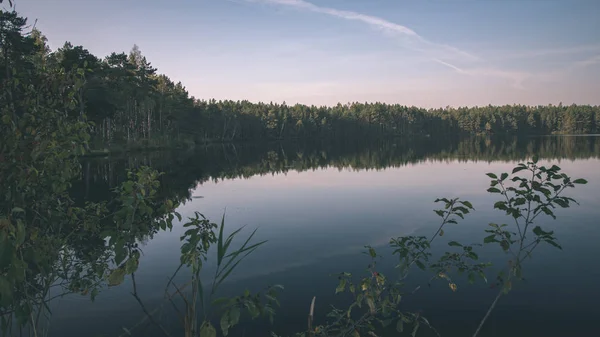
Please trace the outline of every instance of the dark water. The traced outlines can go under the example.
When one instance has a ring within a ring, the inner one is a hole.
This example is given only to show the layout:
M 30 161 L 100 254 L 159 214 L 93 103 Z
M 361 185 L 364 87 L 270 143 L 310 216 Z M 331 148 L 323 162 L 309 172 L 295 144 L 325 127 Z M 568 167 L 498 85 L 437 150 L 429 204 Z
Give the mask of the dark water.
M 316 295 L 317 323 L 323 323 L 331 304 L 342 303 L 341 296 L 333 296 L 337 280 L 329 274 L 345 271 L 361 274 L 368 262 L 362 253 L 364 245 L 373 245 L 384 255 L 383 270 L 391 273 L 394 260 L 386 246 L 390 238 L 403 235 L 431 235 L 439 225 L 439 219 L 432 211 L 436 197 L 459 197 L 471 201 L 476 211 L 458 224 L 448 227 L 444 236 L 434 243 L 433 252 L 440 254 L 450 239 L 466 243 L 481 242 L 488 223 L 510 221 L 491 207 L 497 198 L 485 192 L 490 182 L 485 173 L 510 171 L 515 164 L 537 153 L 543 163 L 557 164 L 572 177 L 584 177 L 591 183 L 568 192 L 581 206 L 557 211 L 558 220 L 544 219 L 539 223 L 555 229 L 563 250 L 541 245 L 525 267 L 526 282 L 517 283 L 511 293 L 501 299 L 481 336 L 592 336 L 598 333 L 596 321 L 600 315 L 600 262 L 600 227 L 600 137 L 587 137 L 551 137 L 508 139 L 425 139 L 395 142 L 262 144 L 212 146 L 179 153 L 156 153 L 113 158 L 97 158 L 84 162 L 84 177 L 72 192 L 81 199 L 98 200 L 110 198 L 110 189 L 125 179 L 124 169 L 142 165 L 150 165 L 166 173 L 162 180 L 161 194 L 186 202 L 179 210 L 184 216 L 199 211 L 217 222 L 223 214 L 230 231 L 244 225 L 250 230 L 258 227 L 257 239 L 269 241 L 246 260 L 223 286 L 223 294 L 240 294 L 244 289 L 259 290 L 270 284 L 282 284 L 281 305 L 272 327 L 260 320 L 231 330 L 233 336 L 268 336 L 269 329 L 284 334 L 304 330 L 311 298 Z M 145 315 L 131 294 L 131 283 L 127 281 L 123 285 L 103 290 L 93 304 L 88 297 L 72 296 L 54 302 L 50 336 L 119 336 L 136 325 Z M 470 336 L 497 292 L 479 280 L 474 286 L 460 281 L 458 292 L 453 292 L 441 281 L 404 297 L 407 310 L 419 310 L 445 336 Z M 144 244 L 140 268 L 136 275 L 139 294 L 151 309 L 162 303 L 163 291 L 168 278 L 178 265 L 181 227 L 176 225 L 172 232 L 162 232 Z M 175 333 L 179 332 L 177 318 L 169 307 L 165 307 L 159 320 Z M 493 247 L 480 255 L 480 259 L 502 265 L 506 258 L 499 248 Z M 161 336 L 160 332 L 150 324 L 142 324 L 131 332 L 140 336 Z M 427 275 L 415 273 L 409 278 L 408 293 L 418 284 L 426 284 Z M 424 329 L 422 336 L 433 335 Z

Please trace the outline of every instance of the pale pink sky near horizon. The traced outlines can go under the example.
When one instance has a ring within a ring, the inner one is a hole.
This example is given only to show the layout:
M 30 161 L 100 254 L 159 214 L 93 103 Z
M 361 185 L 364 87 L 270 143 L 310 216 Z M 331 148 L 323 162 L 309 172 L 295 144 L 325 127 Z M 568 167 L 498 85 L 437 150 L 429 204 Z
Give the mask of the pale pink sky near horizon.
M 185 85 L 192 96 L 205 98 L 330 105 L 339 103 L 374 101 L 427 107 L 521 104 L 600 104 L 600 4 L 598 0 L 498 1 L 463 1 L 319 0 L 175 0 L 128 1 L 116 0 L 95 1 L 89 0 L 17 0 L 17 10 L 31 20 L 38 18 L 37 26 L 48 38 L 52 48 L 56 49 L 66 41 L 83 46 L 101 58 L 113 51 L 129 51 L 135 43 L 160 72 Z

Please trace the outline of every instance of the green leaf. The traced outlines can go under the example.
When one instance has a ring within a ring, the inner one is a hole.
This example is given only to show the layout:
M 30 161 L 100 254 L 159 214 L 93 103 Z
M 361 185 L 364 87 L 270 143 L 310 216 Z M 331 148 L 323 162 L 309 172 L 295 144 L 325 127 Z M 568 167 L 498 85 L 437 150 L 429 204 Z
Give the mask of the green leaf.
M 494 208 L 501 209 L 506 208 L 505 205 L 505 201 L 499 201 L 494 204 Z
M 545 239 L 547 240 L 543 240 L 546 242 L 557 248 L 560 248 L 558 249 L 562 250 L 562 248 L 559 244 L 554 241 L 550 239 Z
M 487 188 L 487 192 L 494 193 L 501 193 L 501 192 L 498 188 L 492 187 L 488 189 Z
M 553 203 L 555 203 L 562 207 L 563 208 L 568 208 L 569 206 L 568 202 L 565 201 L 561 199 L 557 199 L 553 201 L 555 202 Z
M 519 167 L 515 167 L 512 171 L 513 174 L 526 169 L 526 167 L 522 166 L 517 166 Z
M 526 199 L 524 198 L 517 198 L 514 203 L 513 205 L 516 206 L 524 205 L 526 203 Z
M 138 262 L 136 258 L 130 257 L 125 264 L 125 270 L 126 274 L 130 274 L 136 271 L 138 267 Z
M 485 276 L 484 272 L 480 271 L 479 274 L 479 276 L 483 279 L 485 283 L 488 283 L 487 278 Z
M 393 320 L 390 318 L 383 320 L 380 321 L 383 328 L 387 327 L 388 326 L 392 323 Z
M 223 214 L 220 228 L 219 233 L 217 247 L 217 265 L 221 265 L 222 260 L 224 256 L 223 243 L 224 217 L 225 215 Z
M 341 279 L 339 284 L 335 292 L 336 294 L 344 291 L 346 286 L 347 281 L 344 277 L 343 279 Z
M 556 217 L 552 211 L 548 208 L 546 207 L 542 207 L 541 209 L 545 214 L 549 215 L 555 219 L 556 219 Z
M 399 319 L 397 322 L 396 326 L 396 330 L 400 333 L 402 333 L 404 330 L 404 323 L 402 319 Z
M 419 260 L 415 260 L 415 264 L 418 265 L 416 266 L 422 270 L 425 270 L 425 265 Z
M 499 178 L 503 181 L 508 177 L 508 173 L 502 173 L 501 176 L 501 178 Z
M 122 263 L 126 256 L 125 246 L 124 248 L 125 243 L 123 238 L 121 238 L 116 242 L 115 247 L 115 263 L 118 265 Z
M 459 211 L 465 214 L 466 214 L 470 213 L 469 209 L 461 206 L 458 206 L 454 207 L 455 212 L 456 211 Z
M 376 310 L 375 305 L 374 299 L 370 296 L 367 296 L 365 299 L 371 313 L 375 313 Z
M 451 241 L 447 244 L 450 246 L 453 246 L 462 247 L 462 244 L 459 243 L 455 241 Z
M 17 247 L 23 244 L 26 238 L 26 231 L 24 223 L 20 220 L 18 220 L 17 223 L 16 235 L 16 239 L 15 243 Z
M 230 322 L 230 327 L 232 327 L 238 324 L 239 323 L 240 315 L 240 311 L 239 307 L 235 306 L 231 308 L 229 314 Z
M 484 243 L 488 243 L 497 242 L 497 240 L 495 238 L 495 234 L 493 235 L 491 235 L 484 238 Z
M 245 303 L 246 305 L 247 310 L 250 315 L 252 319 L 254 319 L 260 315 L 260 311 L 256 306 L 254 302 L 250 301 Z
M 216 329 L 212 326 L 210 322 L 204 322 L 200 330 L 200 337 L 216 337 L 217 333 L 216 334 Z
M 376 253 L 374 249 L 372 247 L 368 247 L 369 251 L 369 255 L 373 258 L 377 257 L 376 256 Z
M 99 290 L 96 288 L 94 288 L 91 292 L 91 296 L 90 294 L 91 300 L 92 302 L 96 300 L 95 299 L 99 293 Z
M 583 179 L 579 178 L 581 179 L 577 179 L 573 181 L 573 183 L 578 184 L 587 184 L 587 180 Z
M 493 173 L 486 173 L 487 176 L 493 179 L 497 179 L 497 175 Z
M 255 234 L 257 230 L 256 228 L 249 236 L 241 247 L 236 251 L 229 254 L 225 256 L 226 258 L 231 257 L 222 269 L 218 273 L 216 277 L 220 277 L 215 286 L 215 290 L 223 281 L 235 268 L 242 260 L 250 254 L 261 245 L 267 241 L 265 240 L 247 247 L 248 244 Z M 244 252 L 247 253 L 236 261 L 236 258 Z M 231 263 L 233 265 L 230 267 Z
M 468 281 L 471 285 L 472 284 L 475 282 L 475 277 L 474 272 L 473 274 L 472 272 L 468 274 Z
M 124 268 L 117 268 L 111 272 L 108 278 L 108 285 L 111 286 L 115 286 L 121 284 L 124 280 L 124 278 L 126 274 L 126 272 Z
M 227 267 L 229 264 L 229 262 L 233 261 L 237 256 L 236 254 L 234 258 L 230 259 L 228 263 L 217 276 L 218 278 L 220 275 L 220 279 L 216 282 L 215 289 L 226 279 L 240 262 L 254 251 L 258 246 L 266 241 L 262 242 L 254 245 L 250 247 L 246 254 L 239 258 L 228 270 Z M 239 251 L 245 251 L 240 249 Z M 221 273 L 226 272 L 223 274 Z
M 444 235 L 444 231 L 441 229 L 439 233 L 439 235 L 440 237 Z
M 230 313 L 231 312 L 227 311 L 221 316 L 220 323 L 221 329 L 224 337 L 228 335 L 229 328 L 231 327 L 230 322 Z
M 15 207 L 12 209 L 12 213 L 25 213 L 25 210 L 19 207 Z
M 417 320 L 417 322 L 415 322 L 412 333 L 412 337 L 416 337 L 417 332 L 420 326 L 420 324 Z
M 462 203 L 462 204 L 470 209 L 474 209 L 474 208 L 470 202 L 468 201 L 463 201 L 459 202 Z
M 540 226 L 536 226 L 535 228 L 534 226 L 533 233 L 538 236 L 543 236 L 547 234 L 550 234 L 542 230 Z

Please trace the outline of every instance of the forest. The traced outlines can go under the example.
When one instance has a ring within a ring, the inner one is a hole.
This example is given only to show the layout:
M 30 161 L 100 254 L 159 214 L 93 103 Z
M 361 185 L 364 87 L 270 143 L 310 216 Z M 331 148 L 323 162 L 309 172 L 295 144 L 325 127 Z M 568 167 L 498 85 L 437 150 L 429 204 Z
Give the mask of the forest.
M 584 105 L 562 105 L 532 106 L 516 105 L 427 109 L 399 104 L 369 103 L 354 102 L 332 106 L 289 105 L 285 103 L 253 103 L 246 100 L 233 100 L 219 101 L 191 96 L 182 82 L 176 82 L 158 71 L 135 44 L 130 52 L 114 52 L 104 57 L 94 55 L 83 46 L 75 46 L 68 42 L 53 52 L 49 47 L 47 38 L 38 30 L 27 25 L 25 20 L 13 12 L 2 12 L 2 58 L 0 66 L 6 70 L 3 76 L 20 65 L 32 69 L 41 68 L 56 75 L 76 72 L 82 82 L 73 98 L 75 102 L 69 113 L 73 116 L 85 116 L 92 126 L 90 132 L 92 150 L 119 147 L 136 147 L 153 148 L 183 146 L 187 147 L 199 143 L 256 140 L 271 140 L 313 138 L 342 138 L 372 136 L 423 136 L 455 134 L 502 134 L 509 133 L 532 134 L 586 134 L 599 132 L 600 107 Z
M 180 263 L 164 290 L 177 312 L 181 312 L 171 299 L 177 294 L 186 304 L 181 321 L 187 336 L 217 336 L 217 322 L 221 336 L 240 323 L 240 310 L 253 319 L 260 316 L 272 320 L 277 300 L 269 288 L 263 292 L 210 301 L 210 297 L 244 257 L 265 242 L 251 241 L 256 229 L 233 253 L 230 244 L 241 228 L 224 237 L 224 217 L 219 226 L 197 212 L 186 220 L 175 210 L 191 196 L 193 186 L 203 181 L 295 170 L 300 171 L 326 166 L 378 169 L 426 160 L 470 159 L 524 159 L 522 154 L 533 155 L 532 161 L 513 168 L 513 175 L 526 169 L 531 178 L 490 173 L 490 193 L 514 191 L 515 201 L 498 202 L 493 206 L 512 216 L 520 233 L 517 239 L 500 225 L 488 230 L 483 244 L 494 244 L 506 252 L 512 247 L 516 252 L 508 262 L 509 275 L 498 280 L 500 290 L 488 313 L 492 310 L 499 297 L 511 291 L 512 281 L 521 281 L 521 262 L 541 242 L 557 247 L 553 233 L 531 224 L 540 213 L 554 217 L 553 208 L 568 208 L 575 199 L 558 195 L 565 189 L 588 181 L 569 177 L 557 166 L 537 166 L 538 155 L 562 159 L 554 150 L 565 147 L 569 158 L 597 157 L 598 140 L 563 137 L 558 141 L 529 141 L 521 145 L 518 140 L 492 144 L 489 139 L 507 133 L 537 134 L 598 132 L 598 106 L 518 106 L 427 109 L 377 103 L 355 103 L 326 107 L 197 99 L 189 94 L 182 83 L 176 83 L 156 70 L 135 45 L 129 53 L 113 53 L 101 59 L 82 47 L 67 43 L 52 52 L 45 36 L 14 11 L 0 11 L 0 216 L 0 335 L 48 336 L 52 312 L 48 303 L 60 297 L 79 294 L 93 300 L 108 288 L 125 283 L 126 276 L 133 286 L 131 293 L 150 322 L 166 336 L 171 336 L 149 313 L 137 293 L 135 277 L 143 252 L 140 245 L 176 225 L 187 229 L 181 238 Z M 373 332 L 377 321 L 385 328 L 393 321 L 398 333 L 408 324 L 415 336 L 420 325 L 431 326 L 422 315 L 401 309 L 400 283 L 392 283 L 374 269 L 377 254 L 372 247 L 366 246 L 372 260 L 366 273 L 355 286 L 348 273 L 341 273 L 335 293 L 346 293 L 352 301 L 348 310 L 332 311 L 333 324 L 312 323 L 312 308 L 305 336 L 348 336 L 353 331 Z M 449 242 L 450 247 L 461 247 L 463 254 L 443 255 L 438 262 L 429 259 L 429 244 L 442 233 L 442 227 L 474 209 L 469 201 L 443 198 L 444 210 L 434 210 L 443 221 L 431 238 L 409 236 L 390 239 L 390 247 L 397 250 L 404 278 L 413 264 L 445 281 L 454 293 L 457 285 L 447 277 L 450 269 L 482 276 L 486 263 L 479 263 L 471 245 Z M 214 142 L 223 144 L 187 149 L 188 157 L 175 150 L 152 154 L 163 160 L 136 162 L 135 156 L 126 156 L 133 162 L 115 166 L 110 162 L 81 160 L 92 150 L 189 147 Z M 325 141 L 314 149 L 301 142 L 284 148 L 283 142 L 274 142 L 254 153 L 233 141 L 276 140 Z M 210 290 L 202 287 L 201 270 L 210 255 L 216 257 L 216 271 Z M 434 143 L 433 136 L 458 136 L 483 133 L 487 136 L 463 141 Z M 183 294 L 173 280 L 181 269 L 189 274 L 190 293 Z M 415 136 L 385 144 L 383 136 Z M 222 315 L 216 321 L 209 318 L 211 310 Z M 509 181 L 522 183 L 503 190 Z M 484 316 L 474 336 L 488 319 Z M 527 152 L 515 151 L 525 145 Z

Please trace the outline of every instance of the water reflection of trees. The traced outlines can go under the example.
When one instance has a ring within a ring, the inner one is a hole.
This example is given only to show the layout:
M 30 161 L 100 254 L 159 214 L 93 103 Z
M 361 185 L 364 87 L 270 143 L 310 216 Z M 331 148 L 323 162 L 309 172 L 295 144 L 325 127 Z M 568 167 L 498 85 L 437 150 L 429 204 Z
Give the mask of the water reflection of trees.
M 161 178 L 161 195 L 183 201 L 191 197 L 190 192 L 196 185 L 209 181 L 251 177 L 257 175 L 276 174 L 291 171 L 304 171 L 328 167 L 357 170 L 377 170 L 426 162 L 473 161 L 520 161 L 537 154 L 540 158 L 550 160 L 596 158 L 600 157 L 600 137 L 559 136 L 555 137 L 496 138 L 480 137 L 462 139 L 452 138 L 429 138 L 384 140 L 354 140 L 319 142 L 222 144 L 206 146 L 183 152 L 157 152 L 115 157 L 90 159 L 83 162 L 83 178 L 73 189 L 81 197 L 88 200 L 106 200 L 111 196 L 109 189 L 126 180 L 125 170 L 145 165 L 166 173 Z

